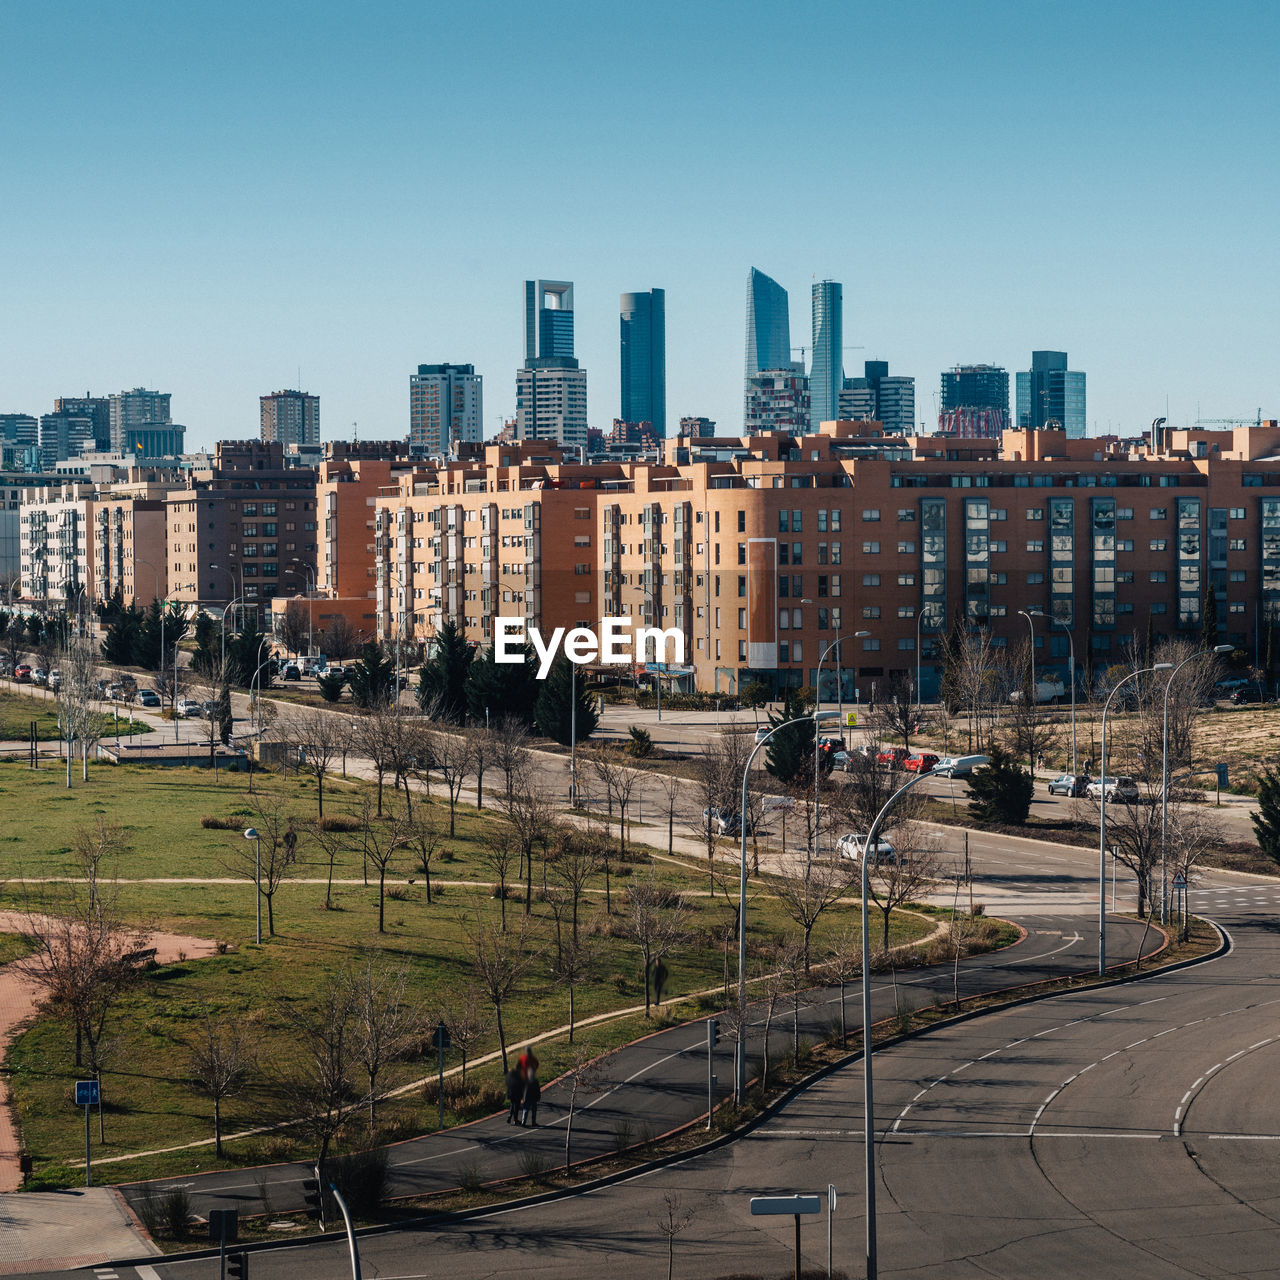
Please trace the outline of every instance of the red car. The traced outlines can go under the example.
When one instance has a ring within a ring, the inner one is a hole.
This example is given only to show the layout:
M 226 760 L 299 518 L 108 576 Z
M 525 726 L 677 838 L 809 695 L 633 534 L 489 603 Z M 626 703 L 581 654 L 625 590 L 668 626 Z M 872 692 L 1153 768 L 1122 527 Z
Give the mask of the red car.
M 881 750 L 876 757 L 878 763 L 888 765 L 894 768 L 902 768 L 909 754 L 905 747 L 893 747 Z
M 15 667 L 13 675 L 13 679 L 18 682 L 25 682 L 29 681 L 31 677 L 32 669 L 29 664 L 24 663 Z
M 940 758 L 935 754 L 925 752 L 910 756 L 901 766 L 904 770 L 917 773 L 927 773 L 936 767 Z

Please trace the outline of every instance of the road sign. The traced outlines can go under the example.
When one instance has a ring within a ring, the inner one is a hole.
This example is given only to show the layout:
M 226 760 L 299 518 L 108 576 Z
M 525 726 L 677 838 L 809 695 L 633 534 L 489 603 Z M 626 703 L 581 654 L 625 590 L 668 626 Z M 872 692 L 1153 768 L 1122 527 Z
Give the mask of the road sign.
M 1173 888 L 1180 891 L 1185 889 L 1187 885 L 1186 876 L 1181 872 L 1177 872 L 1174 877 L 1172 883 Z
M 441 1020 L 437 1025 L 434 1032 L 433 1043 L 436 1048 L 440 1050 L 451 1048 L 451 1041 L 448 1029 L 445 1023 Z
M 208 1215 L 209 1237 L 212 1244 L 233 1244 L 238 1242 L 238 1209 L 211 1209 Z
M 850 711 L 845 714 L 845 722 L 846 727 L 857 727 L 858 723 L 858 715 L 857 711 Z
M 1220 763 L 1216 765 L 1217 781 L 1218 788 L 1229 788 L 1228 765 L 1224 763 Z
M 75 1105 L 80 1106 L 97 1106 L 100 1100 L 98 1080 L 85 1080 L 75 1082 Z
M 817 1214 L 821 1212 L 822 1206 L 821 1196 L 813 1195 L 796 1195 L 779 1197 L 752 1197 L 750 1201 L 750 1212 L 752 1216 L 769 1215 L 786 1215 Z

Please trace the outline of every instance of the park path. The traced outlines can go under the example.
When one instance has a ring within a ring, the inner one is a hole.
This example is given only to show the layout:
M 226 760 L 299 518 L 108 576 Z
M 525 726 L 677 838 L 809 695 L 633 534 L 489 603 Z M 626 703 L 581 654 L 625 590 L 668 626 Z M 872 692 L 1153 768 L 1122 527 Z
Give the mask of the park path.
M 19 961 L 0 967 L 0 1064 L 4 1060 L 10 1045 L 36 1014 L 39 1002 L 36 984 L 21 971 Z M 11 1192 L 20 1188 L 22 1180 L 19 1161 L 21 1146 L 19 1131 L 15 1123 L 8 1074 L 0 1075 L 0 1193 Z M 215 954 L 215 941 L 165 933 L 155 933 L 150 938 L 150 945 L 155 946 L 157 963 L 172 963 L 183 957 L 193 959 Z M 20 933 L 31 926 L 26 913 L 17 911 L 0 911 L 0 932 Z

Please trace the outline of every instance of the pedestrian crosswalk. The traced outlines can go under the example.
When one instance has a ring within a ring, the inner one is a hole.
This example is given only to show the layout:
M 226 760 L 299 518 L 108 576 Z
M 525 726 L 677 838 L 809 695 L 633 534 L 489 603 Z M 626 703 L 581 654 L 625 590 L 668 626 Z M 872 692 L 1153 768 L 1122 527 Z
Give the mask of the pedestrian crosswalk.
M 1280 886 L 1254 885 L 1235 887 L 1219 885 L 1201 885 L 1190 889 L 1191 903 L 1195 909 L 1208 911 L 1215 907 L 1225 909 L 1245 907 L 1269 907 L 1280 908 Z

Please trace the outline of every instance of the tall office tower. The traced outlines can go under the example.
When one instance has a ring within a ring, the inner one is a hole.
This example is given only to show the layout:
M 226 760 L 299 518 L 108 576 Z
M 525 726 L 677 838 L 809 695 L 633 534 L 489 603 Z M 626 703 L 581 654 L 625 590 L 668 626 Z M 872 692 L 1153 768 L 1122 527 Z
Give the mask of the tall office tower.
M 743 433 L 750 434 L 766 431 L 784 431 L 794 434 L 803 434 L 809 430 L 811 405 L 809 381 L 801 361 L 779 369 L 761 371 L 748 378 Z
M 0 442 L 22 449 L 38 446 L 38 420 L 32 415 L 16 413 L 0 413 Z
M 517 376 L 517 439 L 553 439 L 584 450 L 587 443 L 586 371 L 580 368 L 574 355 L 573 288 L 571 281 L 525 281 L 525 361 Z
M 410 413 L 409 446 L 411 454 L 418 457 L 448 455 L 455 442 L 481 442 L 483 438 L 483 380 L 471 364 L 421 364 L 410 380 Z
M 260 397 L 260 439 L 264 442 L 277 442 L 287 445 L 318 445 L 320 441 L 319 397 L 296 390 L 282 390 Z
M 128 432 L 171 425 L 170 407 L 171 394 L 136 388 L 131 391 L 125 391 L 110 396 L 110 447 L 117 452 L 130 453 Z
M 753 376 L 767 370 L 790 370 L 791 366 L 788 297 L 786 290 L 758 269 L 752 268 L 748 276 L 746 306 L 746 346 L 744 384 L 744 417 Z
M 647 292 L 621 294 L 620 306 L 621 420 L 630 423 L 649 422 L 659 440 L 666 436 L 665 356 L 665 290 L 655 288 Z
M 93 424 L 94 448 L 99 451 L 108 451 L 111 447 L 110 416 L 110 403 L 108 397 L 92 397 L 87 391 L 84 397 L 62 397 L 55 399 L 54 412 L 90 418 Z
M 1086 436 L 1086 376 L 1084 372 L 1067 370 L 1067 352 L 1049 351 L 1032 351 L 1032 370 L 1016 372 L 1016 400 L 1017 422 L 1020 427 L 1040 428 L 1053 421 L 1065 429 L 1068 440 Z
M 887 361 L 865 361 L 863 377 L 845 378 L 839 400 L 839 417 L 843 419 L 880 421 L 887 434 L 914 434 L 914 379 L 909 377 L 889 377 Z
M 812 359 L 810 373 L 810 426 L 815 432 L 822 421 L 836 420 L 839 409 L 839 398 L 843 385 L 842 284 L 828 280 L 812 285 Z
M 52 471 L 57 462 L 77 457 L 95 447 L 93 421 L 87 416 L 63 413 L 41 415 L 39 426 L 39 445 L 42 464 L 46 471 Z
M 957 366 L 941 374 L 941 401 L 938 423 L 938 432 L 965 437 L 998 437 L 1009 425 L 1008 373 L 1003 367 L 984 365 Z

